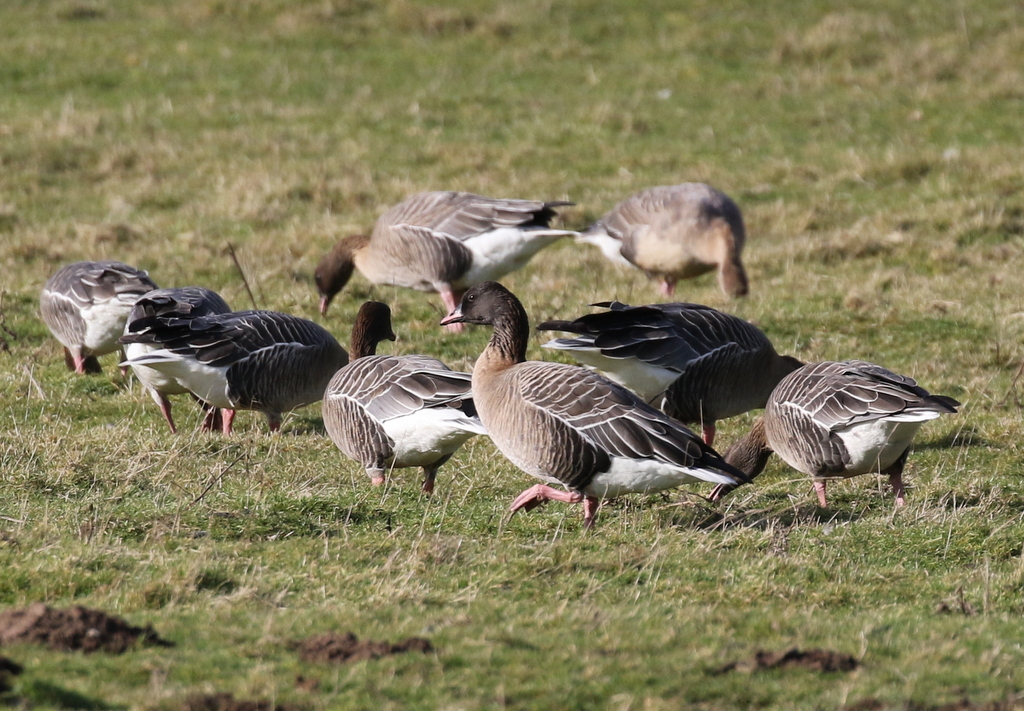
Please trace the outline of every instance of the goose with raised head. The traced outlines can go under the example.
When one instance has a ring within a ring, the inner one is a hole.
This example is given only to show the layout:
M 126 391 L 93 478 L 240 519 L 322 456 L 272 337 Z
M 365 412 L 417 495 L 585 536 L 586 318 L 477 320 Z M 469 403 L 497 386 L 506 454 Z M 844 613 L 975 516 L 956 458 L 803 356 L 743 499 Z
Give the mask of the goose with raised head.
M 652 493 L 695 481 L 734 485 L 746 479 L 689 429 L 645 403 L 628 390 L 585 368 L 563 364 L 525 360 L 530 322 L 520 301 L 499 283 L 489 282 L 470 287 L 458 308 L 442 321 L 489 325 L 494 329 L 489 343 L 475 364 L 472 379 L 474 399 L 480 418 L 498 449 L 519 468 L 545 482 L 525 490 L 511 505 L 512 512 L 531 509 L 549 499 L 584 504 L 584 525 L 592 527 L 601 500 L 631 493 Z M 562 485 L 567 491 L 554 488 L 549 484 Z
M 378 302 L 365 302 L 357 315 L 350 344 L 352 361 L 334 375 L 327 387 L 322 406 L 324 424 L 331 439 L 344 454 L 362 465 L 374 485 L 382 485 L 387 472 L 395 468 L 420 467 L 424 470 L 423 493 L 433 493 L 437 470 L 472 436 L 486 433 L 473 408 L 470 374 L 451 370 L 439 360 L 421 355 L 392 356 L 376 355 L 377 344 L 384 340 L 395 340 L 388 305 Z
M 185 320 L 213 314 L 231 313 L 231 309 L 225 300 L 216 292 L 202 287 L 189 286 L 179 288 L 159 289 L 149 292 L 137 301 L 128 318 L 124 332 L 129 333 L 134 323 L 141 319 L 159 317 Z M 191 392 L 186 384 L 154 367 L 143 365 L 137 361 L 145 355 L 159 349 L 160 345 L 136 342 L 125 345 L 125 362 L 132 367 L 135 374 L 157 404 L 166 420 L 172 433 L 177 431 L 172 415 L 169 395 Z M 209 407 L 203 422 L 203 429 L 213 429 L 217 422 L 222 422 L 219 408 Z
M 117 261 L 81 261 L 64 266 L 48 279 L 40 295 L 40 310 L 43 322 L 63 346 L 67 368 L 79 374 L 102 372 L 97 357 L 118 350 L 118 342 L 133 306 L 141 296 L 157 288 L 147 272 Z
M 273 311 L 241 311 L 192 318 L 152 316 L 135 320 L 121 340 L 126 344 L 140 343 L 155 346 L 150 352 L 126 362 L 133 367 L 140 365 L 151 367 L 180 383 L 202 401 L 224 410 L 223 433 L 230 433 L 235 411 L 241 409 L 258 410 L 266 415 L 272 432 L 280 428 L 282 413 L 321 400 L 327 385 L 334 373 L 348 363 L 348 354 L 332 335 L 320 326 L 305 319 Z
M 960 403 L 951 397 L 932 395 L 913 379 L 865 361 L 852 360 L 836 362 L 829 361 L 805 365 L 782 380 L 769 398 L 764 415 L 756 421 L 749 433 L 732 445 L 726 453 L 726 460 L 743 471 L 752 479 L 762 472 L 773 451 L 790 466 L 812 477 L 820 506 L 827 508 L 826 483 L 828 479 L 847 478 L 873 472 L 888 475 L 898 507 L 905 504 L 902 475 L 912 440 L 922 424 L 943 415 L 956 413 Z M 713 500 L 722 497 L 732 487 L 718 487 L 712 494 Z
M 804 364 L 795 358 L 779 355 L 763 332 L 751 323 L 707 306 L 685 303 L 654 304 L 634 307 L 616 301 L 594 304 L 610 310 L 583 316 L 572 321 L 554 320 L 539 324 L 538 330 L 577 333 L 576 337 L 549 340 L 543 347 L 566 352 L 579 362 L 638 394 L 640 398 L 686 424 L 702 426 L 704 441 L 713 446 L 716 421 L 764 407 L 776 385 L 787 375 Z
M 732 297 L 745 296 L 750 288 L 741 257 L 745 241 L 745 230 L 740 208 L 727 195 L 704 183 L 685 183 L 677 185 L 653 187 L 642 191 L 619 203 L 611 211 L 580 235 L 579 240 L 598 246 L 607 258 L 614 262 L 633 266 L 645 272 L 649 277 L 659 279 L 661 293 L 667 297 L 673 294 L 678 280 L 692 278 L 717 269 L 719 284 L 723 292 Z
M 343 238 L 316 268 L 315 279 L 320 298 L 320 313 L 325 314 L 332 299 L 346 284 L 356 268 L 373 284 L 388 284 L 439 293 L 448 312 L 454 310 L 463 292 L 474 284 L 498 278 L 525 265 L 535 253 L 562 237 L 579 234 L 574 231 L 550 228 L 550 224 L 557 214 L 555 208 L 573 205 L 564 201 L 541 201 L 491 198 L 465 192 L 435 191 L 415 194 L 390 209 L 379 218 L 370 236 L 360 235 Z M 461 326 L 454 324 L 451 330 L 461 330 Z

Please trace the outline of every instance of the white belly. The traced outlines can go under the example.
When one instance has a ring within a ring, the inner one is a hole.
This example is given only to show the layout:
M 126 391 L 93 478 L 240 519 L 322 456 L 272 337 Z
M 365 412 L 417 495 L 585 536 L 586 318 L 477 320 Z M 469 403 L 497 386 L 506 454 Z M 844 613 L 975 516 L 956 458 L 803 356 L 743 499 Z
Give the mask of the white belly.
M 394 456 L 388 464 L 397 468 L 430 465 L 442 457 L 454 453 L 472 436 L 485 433 L 482 424 L 453 408 L 433 408 L 418 411 L 409 415 L 388 420 L 383 423 L 384 430 L 394 443 Z
M 179 394 L 189 392 L 188 388 L 171 376 L 153 367 L 139 364 L 133 364 L 129 363 L 140 382 L 150 391 L 166 394 Z M 126 361 L 140 358 L 158 349 L 158 348 L 149 344 L 137 343 L 132 343 L 125 346 Z
M 175 381 L 202 400 L 216 407 L 231 409 L 235 409 L 235 404 L 228 398 L 227 366 L 215 367 L 203 364 L 192 358 L 180 356 L 164 350 L 155 350 L 137 359 L 131 359 L 126 362 L 134 368 L 139 365 L 148 366 L 158 371 L 168 378 Z
M 910 445 L 913 438 L 924 421 L 937 418 L 939 413 L 919 413 L 916 419 L 909 421 L 900 421 L 889 419 L 881 419 L 853 425 L 835 432 L 842 441 L 851 458 L 851 465 L 841 476 L 849 477 L 872 472 L 883 471 L 892 465 Z
M 464 244 L 472 253 L 472 262 L 469 269 L 454 286 L 459 289 L 465 288 L 486 281 L 496 280 L 522 267 L 539 251 L 561 237 L 576 233 L 564 230 L 524 229 L 507 227 L 490 231 L 466 240 Z
M 637 460 L 615 457 L 608 471 L 597 475 L 585 489 L 585 494 L 599 498 L 611 498 L 630 493 L 650 493 L 678 487 L 683 484 L 698 481 L 727 484 L 734 484 L 734 480 L 726 475 L 704 469 L 694 469 L 672 466 L 656 460 Z
M 104 302 L 99 302 L 83 309 L 81 313 L 86 325 L 86 329 L 83 346 L 94 355 L 102 355 L 112 352 L 118 348 L 118 340 L 123 334 L 127 319 L 133 307 L 133 302 L 127 303 L 114 299 Z

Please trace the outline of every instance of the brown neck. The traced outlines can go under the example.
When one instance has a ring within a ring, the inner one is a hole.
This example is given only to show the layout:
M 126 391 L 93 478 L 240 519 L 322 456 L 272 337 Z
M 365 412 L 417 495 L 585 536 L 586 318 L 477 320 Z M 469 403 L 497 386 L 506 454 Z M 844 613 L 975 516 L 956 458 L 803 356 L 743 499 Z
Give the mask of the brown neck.
M 350 346 L 350 357 L 352 361 L 364 357 L 376 355 L 376 349 L 379 339 L 373 337 L 368 329 L 358 321 L 353 327 Z
M 529 335 L 529 321 L 527 313 L 520 303 L 514 297 L 505 302 L 504 306 L 493 319 L 493 333 L 487 348 L 490 353 L 490 358 L 498 360 L 505 364 L 510 365 L 525 361 Z
M 369 301 L 362 305 L 353 324 L 350 346 L 352 360 L 363 357 L 375 355 L 378 343 L 383 340 L 395 340 L 391 325 L 391 313 L 389 307 L 381 302 Z
M 724 454 L 724 459 L 730 464 L 742 471 L 751 479 L 759 475 L 764 469 L 771 454 L 772 450 L 767 441 L 763 417 L 759 417 L 746 435 L 732 445 Z

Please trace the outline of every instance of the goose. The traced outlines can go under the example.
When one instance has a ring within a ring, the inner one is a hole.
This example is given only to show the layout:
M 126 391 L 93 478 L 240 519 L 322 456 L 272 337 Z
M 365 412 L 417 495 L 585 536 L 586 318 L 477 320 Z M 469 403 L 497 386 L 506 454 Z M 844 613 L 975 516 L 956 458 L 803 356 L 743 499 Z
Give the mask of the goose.
M 741 259 L 745 238 L 745 228 L 740 210 L 733 200 L 720 191 L 704 183 L 684 183 L 679 185 L 653 187 L 642 191 L 617 204 L 611 211 L 580 235 L 578 241 L 597 245 L 606 257 L 616 263 L 633 266 L 660 280 L 660 293 L 668 298 L 673 294 L 678 280 L 692 278 L 717 269 L 719 284 L 723 292 L 732 297 L 745 296 L 749 291 L 748 281 Z
M 118 341 L 133 306 L 142 295 L 157 288 L 147 272 L 117 261 L 83 261 L 65 265 L 47 280 L 40 295 L 40 309 L 42 320 L 64 348 L 65 362 L 68 368 L 78 374 L 102 372 L 97 357 L 118 350 Z
M 565 364 L 525 360 L 530 321 L 521 303 L 509 290 L 494 281 L 470 287 L 458 308 L 442 320 L 442 325 L 455 322 L 494 326 L 490 342 L 476 362 L 472 376 L 473 398 L 480 418 L 497 448 L 520 469 L 544 482 L 526 490 L 513 501 L 510 511 L 529 510 L 548 500 L 583 504 L 585 528 L 593 527 L 600 501 L 629 493 L 652 493 L 695 481 L 734 485 L 746 479 L 690 430 L 637 398 L 632 392 L 585 368 Z M 550 484 L 562 485 L 567 491 L 553 488 Z
M 155 346 L 155 350 L 127 361 L 133 368 L 140 365 L 152 367 L 180 383 L 201 401 L 225 410 L 222 431 L 226 434 L 231 432 L 235 409 L 250 409 L 265 412 L 272 432 L 279 429 L 283 412 L 320 401 L 331 376 L 348 362 L 347 352 L 329 332 L 311 321 L 275 311 L 241 311 L 196 317 L 152 316 L 135 320 L 121 341 L 126 344 L 140 343 Z
M 433 492 L 437 470 L 472 436 L 487 433 L 474 413 L 470 396 L 471 376 L 467 373 L 455 372 L 436 359 L 419 355 L 395 356 L 375 355 L 376 347 L 381 340 L 396 340 L 391 326 L 390 309 L 386 304 L 371 301 L 363 304 L 353 326 L 350 363 L 335 374 L 328 385 L 322 404 L 323 419 L 329 436 L 342 453 L 361 464 L 374 485 L 383 485 L 385 472 L 393 468 L 422 467 L 424 472 L 422 491 L 428 495 Z
M 434 191 L 415 194 L 390 209 L 379 218 L 370 236 L 354 235 L 341 240 L 316 268 L 315 279 L 320 296 L 320 312 L 325 315 L 331 300 L 346 285 L 356 267 L 371 283 L 393 285 L 439 293 L 448 312 L 454 310 L 463 292 L 474 284 L 498 278 L 525 265 L 532 256 L 561 237 L 578 235 L 574 231 L 550 228 L 550 223 L 557 214 L 555 208 L 573 205 L 564 201 L 540 201 L 491 198 L 465 192 Z M 461 331 L 461 324 L 453 324 L 450 330 Z
M 578 337 L 553 339 L 542 347 L 566 352 L 579 362 L 638 394 L 640 398 L 686 424 L 701 424 L 705 444 L 713 445 L 716 421 L 764 407 L 772 391 L 782 378 L 804 364 L 795 358 L 779 355 L 763 332 L 747 321 L 703 305 L 684 303 L 653 304 L 635 307 L 616 301 L 593 304 L 610 310 L 583 316 L 573 321 L 553 320 L 539 324 L 537 330 L 574 332 Z
M 956 413 L 960 403 L 951 397 L 932 395 L 910 378 L 865 361 L 850 360 L 838 362 L 829 361 L 805 365 L 782 380 L 769 398 L 764 414 L 754 424 L 749 433 L 731 446 L 726 454 L 726 460 L 741 469 L 752 479 L 762 472 L 773 450 L 791 467 L 812 477 L 820 506 L 827 509 L 826 485 L 827 479 L 846 478 L 876 472 L 888 475 L 898 508 L 905 505 L 902 475 L 912 439 L 923 423 L 943 415 Z M 717 487 L 710 498 L 718 499 L 733 487 Z
M 138 300 L 131 311 L 125 326 L 124 333 L 129 333 L 134 323 L 140 319 L 157 317 L 187 319 L 214 314 L 230 313 L 231 309 L 224 299 L 214 291 L 201 287 L 190 286 L 178 288 L 153 290 Z M 168 395 L 191 392 L 185 384 L 153 367 L 132 362 L 159 348 L 158 345 L 135 342 L 125 346 L 125 363 L 131 365 L 137 377 L 158 405 L 173 434 L 177 431 L 171 412 L 171 405 Z M 213 429 L 220 416 L 218 408 L 210 408 L 203 423 L 203 429 Z

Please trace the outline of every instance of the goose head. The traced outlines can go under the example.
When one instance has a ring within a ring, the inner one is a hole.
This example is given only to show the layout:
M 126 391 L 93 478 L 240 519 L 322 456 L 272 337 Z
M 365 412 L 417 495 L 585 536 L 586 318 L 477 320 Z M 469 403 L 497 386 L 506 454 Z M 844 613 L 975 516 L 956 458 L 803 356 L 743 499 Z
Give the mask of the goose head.
M 392 330 L 390 308 L 382 302 L 368 301 L 361 306 L 353 326 L 351 341 L 351 356 L 353 360 L 358 358 L 375 354 L 377 344 L 384 340 L 396 341 L 397 337 Z
M 441 321 L 441 326 L 456 323 L 464 323 L 496 326 L 505 321 L 521 319 L 528 321 L 524 308 L 516 296 L 498 282 L 483 282 L 472 287 L 465 293 L 459 306 Z
M 355 268 L 355 255 L 369 243 L 369 237 L 365 235 L 353 235 L 343 239 L 320 261 L 314 273 L 315 282 L 320 298 L 319 308 L 321 315 L 325 316 L 328 308 L 335 295 L 341 291 L 350 279 Z

